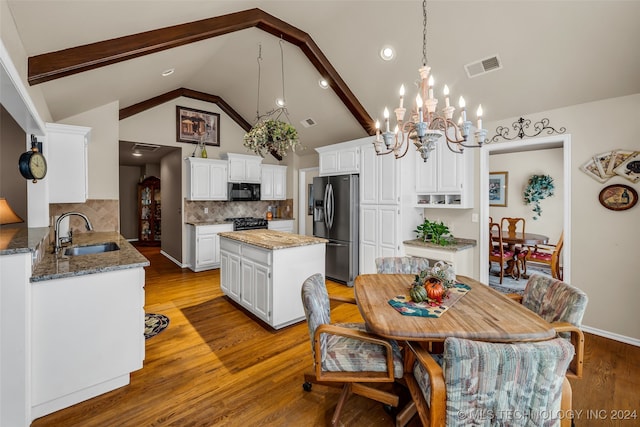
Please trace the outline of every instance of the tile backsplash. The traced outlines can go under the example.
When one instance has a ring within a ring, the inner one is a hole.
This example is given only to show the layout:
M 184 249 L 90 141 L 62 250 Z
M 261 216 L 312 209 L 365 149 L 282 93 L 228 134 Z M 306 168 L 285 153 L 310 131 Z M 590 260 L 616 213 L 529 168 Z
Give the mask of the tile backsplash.
M 185 222 L 222 221 L 226 218 L 235 217 L 256 217 L 265 218 L 269 206 L 275 206 L 280 212 L 280 218 L 293 218 L 293 199 L 286 200 L 278 201 L 233 202 L 223 201 L 193 201 L 185 200 L 184 209 L 184 214 Z M 209 213 L 204 213 L 206 208 Z
M 55 217 L 67 212 L 79 212 L 85 214 L 90 220 L 95 231 L 114 231 L 119 232 L 119 200 L 105 200 L 91 199 L 83 203 L 57 203 L 49 205 L 50 226 L 53 226 Z M 74 230 L 85 231 L 85 226 L 84 221 L 80 218 L 76 216 L 70 216 L 70 228 Z

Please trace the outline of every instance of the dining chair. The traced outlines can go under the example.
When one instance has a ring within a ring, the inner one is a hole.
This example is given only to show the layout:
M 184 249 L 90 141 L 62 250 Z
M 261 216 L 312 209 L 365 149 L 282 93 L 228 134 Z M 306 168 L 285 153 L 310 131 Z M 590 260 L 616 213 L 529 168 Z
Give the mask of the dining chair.
M 578 288 L 560 280 L 542 274 L 531 274 L 522 296 L 514 294 L 507 294 L 510 298 L 521 302 L 524 306 L 552 324 L 560 336 L 569 338 L 575 349 L 575 356 L 569 368 L 568 377 L 575 378 L 582 378 L 584 351 L 584 335 L 580 328 L 581 324 L 588 302 L 588 295 Z
M 379 257 L 375 259 L 376 268 L 378 274 L 417 274 L 429 268 L 429 260 L 426 258 L 411 256 L 402 256 L 398 257 Z
M 407 343 L 411 356 L 416 358 L 411 368 L 405 370 L 405 380 L 413 400 L 398 416 L 396 425 L 405 425 L 417 411 L 423 426 L 460 426 L 473 425 L 482 426 L 505 425 L 552 425 L 552 418 L 560 418 L 559 423 L 564 426 L 571 426 L 571 420 L 560 415 L 569 413 L 571 409 L 571 385 L 564 374 L 575 350 L 566 340 L 559 338 L 539 342 L 493 343 L 450 337 L 445 340 L 443 354 L 432 354 L 416 343 Z
M 343 407 L 350 394 L 357 394 L 383 403 L 391 407 L 398 407 L 399 397 L 387 391 L 371 386 L 376 383 L 391 383 L 403 377 L 403 361 L 400 349 L 395 341 L 386 340 L 367 332 L 363 323 L 355 323 L 335 324 L 331 323 L 329 298 L 323 276 L 319 273 L 311 276 L 304 281 L 301 292 L 302 301 L 308 326 L 314 363 L 314 371 L 305 373 L 304 391 L 311 391 L 313 382 L 327 385 L 342 386 L 342 391 L 332 418 L 332 425 L 337 425 Z
M 526 262 L 540 263 L 550 265 L 552 277 L 563 281 L 563 273 L 560 264 L 560 257 L 563 246 L 563 237 L 564 233 L 562 232 L 558 241 L 556 244 L 539 244 L 529 248 L 526 258 Z
M 524 236 L 525 232 L 526 222 L 525 218 L 519 217 L 502 217 L 500 225 L 502 230 L 506 230 L 510 234 L 522 233 Z M 522 274 L 526 274 L 527 270 L 526 261 L 526 255 L 528 251 L 528 247 L 518 244 L 514 245 L 508 245 L 510 250 L 514 252 L 516 256 L 514 259 Z M 520 271 L 517 277 L 520 278 Z
M 489 226 L 489 270 L 491 270 L 491 262 L 498 262 L 500 269 L 500 278 L 499 283 L 502 284 L 504 275 L 505 263 L 514 261 L 515 252 L 510 250 L 503 242 L 500 225 L 497 223 L 491 223 Z M 519 275 L 519 265 L 516 261 L 514 264 L 514 270 L 517 269 Z

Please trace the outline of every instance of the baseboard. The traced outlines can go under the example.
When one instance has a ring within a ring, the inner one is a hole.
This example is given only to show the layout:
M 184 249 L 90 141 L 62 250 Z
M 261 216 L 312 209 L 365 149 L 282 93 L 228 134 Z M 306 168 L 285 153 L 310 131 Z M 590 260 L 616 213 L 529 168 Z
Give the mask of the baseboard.
M 583 331 L 606 338 L 621 342 L 635 346 L 640 347 L 640 340 L 638 339 L 625 336 L 602 330 L 582 325 L 581 328 Z
M 160 253 L 167 258 L 173 262 L 181 268 L 186 268 L 190 265 L 187 264 L 184 264 L 181 262 L 177 260 L 162 250 L 161 249 Z

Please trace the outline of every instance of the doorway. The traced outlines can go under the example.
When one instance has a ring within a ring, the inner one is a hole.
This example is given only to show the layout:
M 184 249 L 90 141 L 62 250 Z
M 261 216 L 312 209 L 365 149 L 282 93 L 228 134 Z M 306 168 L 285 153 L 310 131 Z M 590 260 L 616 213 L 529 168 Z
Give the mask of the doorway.
M 571 183 L 571 171 L 570 162 L 571 136 L 566 134 L 554 136 L 486 145 L 480 152 L 480 203 L 480 224 L 489 224 L 489 187 L 490 155 L 500 153 L 512 153 L 527 152 L 555 148 L 562 148 L 563 180 L 564 185 L 563 198 L 563 218 L 564 242 L 562 260 L 563 258 L 563 280 L 569 283 L 571 279 L 571 267 L 570 263 L 571 257 L 571 201 L 570 197 Z M 479 264 L 480 280 L 484 283 L 489 283 L 489 273 L 488 256 L 489 235 L 488 227 L 480 226 L 479 241 L 480 248 L 479 252 L 480 266 Z
M 310 186 L 313 184 L 313 178 L 319 176 L 319 169 L 317 166 L 312 168 L 299 169 L 299 185 L 298 222 L 298 233 L 302 235 L 313 235 L 313 219 L 312 214 L 309 208 L 310 198 L 312 194 Z

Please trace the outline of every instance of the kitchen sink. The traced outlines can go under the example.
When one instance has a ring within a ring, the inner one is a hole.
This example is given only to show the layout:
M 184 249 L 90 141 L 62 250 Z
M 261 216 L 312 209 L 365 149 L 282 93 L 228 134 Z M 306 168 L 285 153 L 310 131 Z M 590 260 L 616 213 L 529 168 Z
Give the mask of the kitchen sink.
M 69 256 L 75 256 L 101 253 L 115 251 L 120 249 L 116 242 L 107 242 L 105 243 L 95 244 L 91 245 L 70 247 L 64 250 L 64 255 Z

